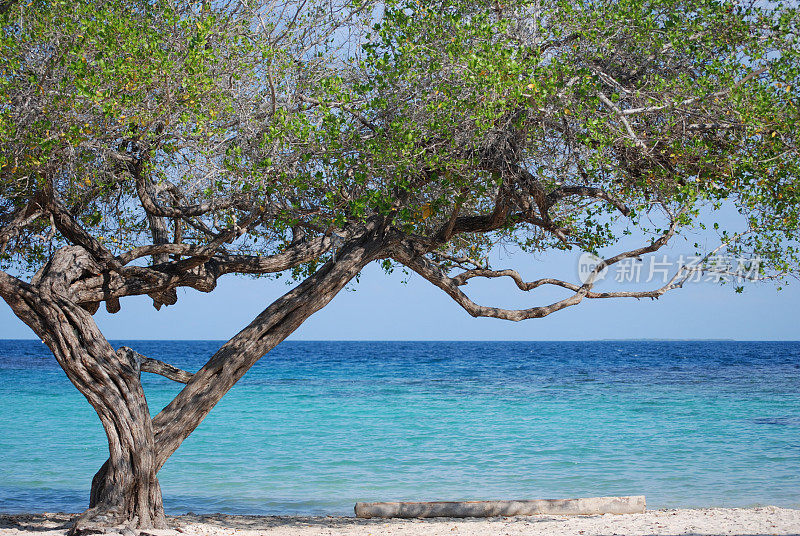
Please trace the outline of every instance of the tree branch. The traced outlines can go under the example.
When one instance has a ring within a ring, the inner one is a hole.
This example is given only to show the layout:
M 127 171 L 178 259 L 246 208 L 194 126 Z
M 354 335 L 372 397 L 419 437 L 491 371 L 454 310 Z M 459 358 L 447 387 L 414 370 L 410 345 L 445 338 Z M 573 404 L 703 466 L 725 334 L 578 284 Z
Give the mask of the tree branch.
M 77 281 L 71 288 L 75 301 L 79 303 L 89 303 L 128 296 L 149 294 L 186 286 L 205 292 L 212 290 L 221 275 L 232 273 L 261 274 L 282 272 L 318 258 L 330 249 L 332 242 L 330 236 L 323 236 L 299 243 L 273 255 L 267 256 L 216 254 L 212 256 L 202 256 L 205 247 L 186 244 L 170 244 L 143 246 L 129 251 L 119 256 L 117 260 L 124 265 L 138 258 L 150 255 L 154 252 L 191 255 L 187 258 L 150 267 L 124 266 L 116 272 L 100 274 Z
M 509 269 L 501 270 L 480 269 L 482 270 L 470 270 L 452 278 L 456 285 L 465 285 L 469 279 L 476 277 L 492 278 L 507 277 L 512 278 L 519 289 L 525 291 L 529 291 L 544 285 L 551 285 L 561 287 L 576 292 L 580 292 L 583 286 L 552 278 L 544 278 L 526 283 L 517 271 Z M 592 299 L 615 298 L 657 298 L 672 289 L 681 288 L 693 273 L 701 268 L 689 268 L 682 265 L 665 285 L 656 289 L 644 291 L 586 292 L 585 298 Z
M 649 113 L 674 109 L 683 106 L 687 106 L 701 101 L 723 96 L 744 84 L 751 79 L 760 75 L 767 71 L 768 67 L 764 66 L 751 72 L 730 88 L 702 96 L 692 97 L 679 102 L 670 103 L 663 105 L 634 108 L 629 108 L 620 112 L 624 116 L 645 113 Z
M 554 190 L 548 194 L 545 203 L 546 210 L 548 210 L 560 200 L 566 197 L 575 196 L 601 199 L 606 201 L 615 207 L 625 216 L 630 215 L 630 210 L 619 198 L 600 188 L 584 186 L 564 186 Z
M 56 195 L 49 186 L 46 192 L 39 193 L 40 204 L 51 213 L 56 227 L 66 240 L 75 245 L 81 246 L 92 254 L 96 260 L 106 265 L 113 270 L 122 267 L 113 254 L 95 238 L 83 228 Z
M 317 99 L 300 94 L 298 97 L 300 101 L 319 106 L 326 106 L 334 108 L 339 108 L 350 114 L 354 117 L 364 126 L 374 132 L 378 132 L 378 127 L 367 119 L 361 114 L 343 103 L 338 102 L 328 103 L 321 101 Z
M 118 349 L 117 353 L 122 356 L 126 356 L 132 362 L 138 363 L 140 371 L 160 375 L 176 382 L 186 384 L 195 375 L 193 374 L 156 359 L 148 358 L 128 347 L 123 346 Z
M 627 118 L 625 113 L 610 100 L 606 95 L 599 91 L 597 94 L 601 101 L 609 107 L 619 118 L 626 130 L 633 140 L 636 146 L 649 153 L 649 147 L 639 138 L 633 129 L 632 126 Z
M 149 192 L 148 184 L 149 180 L 140 173 L 135 173 L 135 182 L 136 190 L 142 206 L 148 214 L 159 217 L 180 218 L 186 218 L 200 216 L 212 211 L 221 210 L 234 207 L 241 203 L 241 200 L 232 198 L 215 199 L 182 207 L 161 205 Z M 175 185 L 171 187 L 178 189 Z
M 677 283 L 681 269 L 666 286 L 652 291 L 640 292 L 596 293 L 591 291 L 597 276 L 602 270 L 624 259 L 638 257 L 645 254 L 655 252 L 669 242 L 677 228 L 677 220 L 672 218 L 669 230 L 649 245 L 621 253 L 607 259 L 600 261 L 583 285 L 577 285 L 555 279 L 542 279 L 528 283 L 524 282 L 517 272 L 510 270 L 498 271 L 478 269 L 471 270 L 452 278 L 440 267 L 421 254 L 425 250 L 407 240 L 401 243 L 392 250 L 391 257 L 411 269 L 446 293 L 473 317 L 489 317 L 514 321 L 543 317 L 565 308 L 578 304 L 585 298 L 633 297 L 638 298 L 659 296 L 668 290 L 679 287 L 686 279 Z M 459 288 L 469 279 L 476 276 L 487 277 L 512 277 L 520 289 L 527 291 L 543 285 L 556 285 L 574 292 L 571 296 L 547 305 L 515 310 L 484 306 L 476 304 Z
M 213 261 L 219 274 L 238 273 L 255 274 L 274 273 L 290 269 L 320 257 L 332 247 L 332 240 L 330 236 L 321 236 L 305 242 L 300 242 L 275 255 L 267 256 L 239 255 L 218 254 L 213 257 Z
M 30 224 L 43 214 L 41 210 L 35 203 L 30 203 L 24 209 L 19 211 L 6 223 L 0 228 L 0 257 L 5 254 L 8 243 L 20 233 L 26 226 Z
M 40 299 L 31 285 L 20 280 L 1 270 L 0 271 L 0 296 L 20 319 L 37 332 L 45 331 L 47 327 L 42 318 L 34 312 L 33 302 Z

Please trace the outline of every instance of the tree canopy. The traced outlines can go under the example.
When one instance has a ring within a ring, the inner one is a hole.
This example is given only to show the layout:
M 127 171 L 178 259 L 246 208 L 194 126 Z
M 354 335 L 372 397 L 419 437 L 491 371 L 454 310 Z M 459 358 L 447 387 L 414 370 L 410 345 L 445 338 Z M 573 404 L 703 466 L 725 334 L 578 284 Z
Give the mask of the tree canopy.
M 0 2 L 0 296 L 50 347 L 70 378 L 98 412 L 109 436 L 111 457 L 95 478 L 88 519 L 137 519 L 141 527 L 164 524 L 155 472 L 250 366 L 328 302 L 371 261 L 412 270 L 448 294 L 471 315 L 516 320 L 541 317 L 590 298 L 655 297 L 681 285 L 698 268 L 680 267 L 666 286 L 642 291 L 599 292 L 593 277 L 579 283 L 550 278 L 527 281 L 514 269 L 490 266 L 490 252 L 507 243 L 526 252 L 566 249 L 607 254 L 593 274 L 619 261 L 658 251 L 675 235 L 713 225 L 727 251 L 759 258 L 759 279 L 779 279 L 798 274 L 798 125 L 800 117 L 800 17 L 795 3 L 706 0 L 497 1 L 239 0 L 187 2 L 172 0 Z M 149 295 L 157 308 L 175 303 L 179 286 L 210 292 L 222 274 L 291 274 L 299 283 L 226 344 L 193 376 L 125 349 L 113 350 L 91 319 L 101 304 L 116 313 L 124 296 Z M 551 284 L 564 289 L 564 299 L 516 311 L 474 303 L 461 288 L 473 278 L 511 277 L 523 292 Z M 188 384 L 154 420 L 129 394 L 140 391 L 139 370 L 162 373 Z M 720 228 L 713 215 L 720 209 L 737 211 L 741 222 Z M 627 235 L 639 236 L 640 247 L 607 253 Z M 117 406 L 138 408 L 120 416 Z

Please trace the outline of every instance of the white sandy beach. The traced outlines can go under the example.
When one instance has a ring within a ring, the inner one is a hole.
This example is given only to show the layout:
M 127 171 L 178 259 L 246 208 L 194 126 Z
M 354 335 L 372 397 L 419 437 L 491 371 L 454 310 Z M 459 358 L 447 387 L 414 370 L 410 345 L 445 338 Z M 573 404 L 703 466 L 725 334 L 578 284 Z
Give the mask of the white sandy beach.
M 351 517 L 294 517 L 207 515 L 188 515 L 168 518 L 174 530 L 146 531 L 161 536 L 199 535 L 205 536 L 454 536 L 500 535 L 504 536 L 551 535 L 579 536 L 648 535 L 800 535 L 800 510 L 767 506 L 757 508 L 654 510 L 639 514 L 560 517 L 556 516 L 530 516 L 509 518 L 408 520 L 358 519 Z M 72 514 L 0 515 L 0 535 L 61 536 L 65 534 Z

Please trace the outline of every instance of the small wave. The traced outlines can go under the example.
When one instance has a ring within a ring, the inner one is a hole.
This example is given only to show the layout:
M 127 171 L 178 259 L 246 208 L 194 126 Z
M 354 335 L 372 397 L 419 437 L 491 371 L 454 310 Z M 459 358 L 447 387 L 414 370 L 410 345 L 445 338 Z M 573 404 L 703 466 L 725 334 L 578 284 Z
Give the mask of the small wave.
M 790 416 L 784 417 L 771 417 L 755 418 L 751 420 L 752 423 L 762 425 L 787 426 L 800 426 L 800 417 Z

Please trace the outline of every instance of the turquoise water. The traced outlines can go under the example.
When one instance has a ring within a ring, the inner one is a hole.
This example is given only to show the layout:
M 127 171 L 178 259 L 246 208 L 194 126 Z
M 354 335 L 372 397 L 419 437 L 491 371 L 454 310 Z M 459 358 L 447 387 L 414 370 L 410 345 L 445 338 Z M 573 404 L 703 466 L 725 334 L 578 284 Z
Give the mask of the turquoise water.
M 219 405 L 165 466 L 160 475 L 167 512 L 349 514 L 357 500 L 446 500 L 500 498 L 556 498 L 644 493 L 650 507 L 747 506 L 761 503 L 800 508 L 800 342 L 607 342 L 434 342 L 286 342 L 258 363 Z M 0 341 L 0 512 L 55 510 L 80 511 L 86 507 L 90 478 L 106 457 L 105 439 L 98 419 L 39 341 Z M 118 341 L 146 354 L 195 371 L 220 344 L 215 342 Z M 178 392 L 179 386 L 159 377 L 142 374 L 153 413 Z

